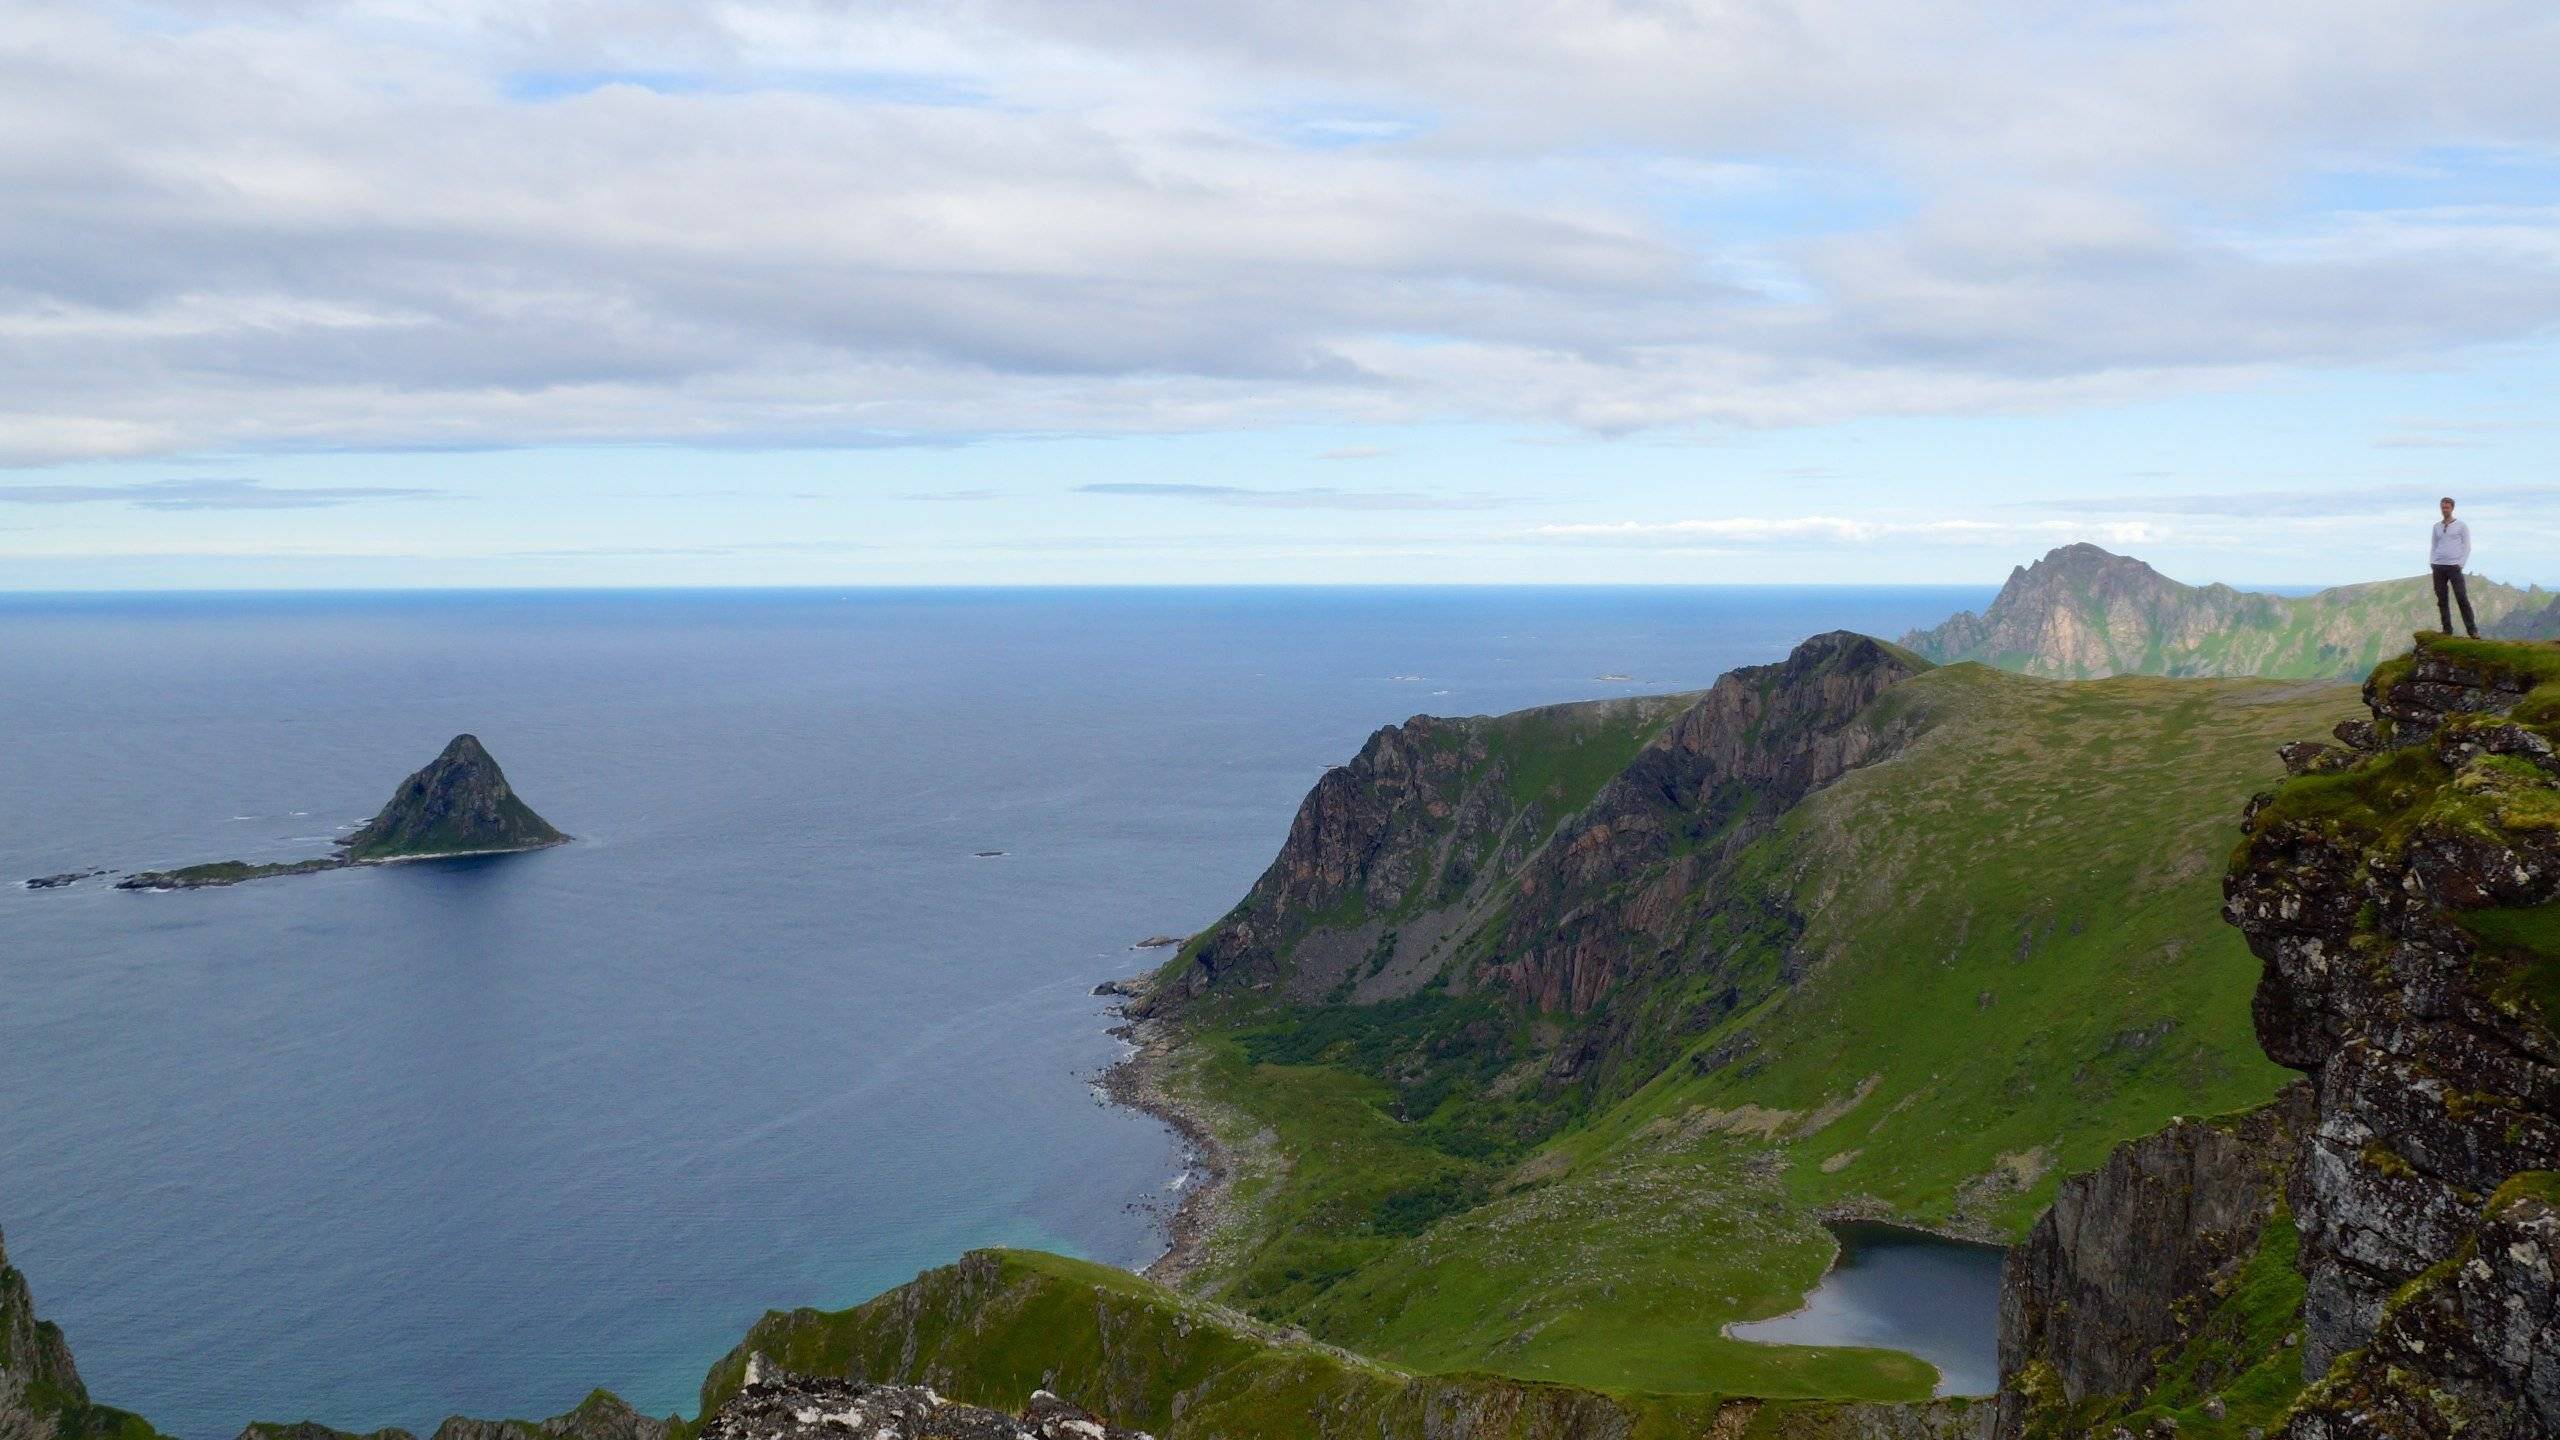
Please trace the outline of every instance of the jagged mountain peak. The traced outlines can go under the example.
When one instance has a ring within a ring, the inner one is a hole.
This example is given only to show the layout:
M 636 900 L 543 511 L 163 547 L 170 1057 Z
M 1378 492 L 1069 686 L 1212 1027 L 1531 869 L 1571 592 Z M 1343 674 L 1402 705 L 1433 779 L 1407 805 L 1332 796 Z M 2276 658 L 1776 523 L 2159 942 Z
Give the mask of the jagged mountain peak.
M 2402 647 L 2410 633 L 2437 623 L 2429 583 L 2423 575 L 2367 582 L 2297 596 L 2245 591 L 2220 583 L 2193 585 L 2167 576 L 2146 562 L 2084 541 L 2055 548 L 2029 565 L 2016 567 L 1990 606 L 1905 635 L 1902 644 L 1936 663 L 1974 661 L 2042 677 L 2080 679 L 2125 674 L 2341 679 L 2361 674 Z M 2469 589 L 2481 625 L 2507 633 L 2560 620 L 2536 620 L 2548 596 L 2474 576 Z
M 2107 572 L 2159 576 L 2159 572 L 2147 562 L 2132 556 L 2117 553 L 2090 542 L 2080 541 L 2055 547 L 2034 562 L 2013 568 L 2012 579 L 2044 572 L 2073 573 L 2096 573 Z

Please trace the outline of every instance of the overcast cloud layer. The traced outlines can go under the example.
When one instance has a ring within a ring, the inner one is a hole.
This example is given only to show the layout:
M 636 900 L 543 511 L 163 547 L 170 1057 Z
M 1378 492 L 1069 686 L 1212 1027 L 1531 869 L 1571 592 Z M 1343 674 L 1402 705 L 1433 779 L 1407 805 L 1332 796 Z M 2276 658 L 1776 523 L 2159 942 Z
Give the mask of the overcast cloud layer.
M 2420 364 L 2543 335 L 2560 319 L 2560 208 L 2548 200 L 2560 128 L 2560 7 L 2530 3 L 1886 4 L 1872 0 L 1480 3 L 713 3 L 10 4 L 0 24 L 0 458 L 12 463 L 282 448 L 476 446 L 647 439 L 753 446 L 1461 418 L 1602 432 L 2033 408 L 2263 382 L 2294 368 Z

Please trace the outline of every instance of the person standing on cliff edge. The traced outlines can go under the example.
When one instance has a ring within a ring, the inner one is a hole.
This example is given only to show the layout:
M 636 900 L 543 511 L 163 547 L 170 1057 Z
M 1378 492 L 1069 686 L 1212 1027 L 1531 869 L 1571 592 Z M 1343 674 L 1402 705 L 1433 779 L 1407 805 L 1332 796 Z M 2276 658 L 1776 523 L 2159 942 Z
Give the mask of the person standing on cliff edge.
M 2473 639 L 2480 638 L 2463 571 L 2472 550 L 2467 524 L 2455 518 L 2456 501 L 2450 496 L 2440 499 L 2440 522 L 2431 528 L 2430 561 L 2434 594 L 2442 633 L 2452 633 L 2451 613 L 2447 604 L 2448 587 L 2458 603 L 2466 635 Z

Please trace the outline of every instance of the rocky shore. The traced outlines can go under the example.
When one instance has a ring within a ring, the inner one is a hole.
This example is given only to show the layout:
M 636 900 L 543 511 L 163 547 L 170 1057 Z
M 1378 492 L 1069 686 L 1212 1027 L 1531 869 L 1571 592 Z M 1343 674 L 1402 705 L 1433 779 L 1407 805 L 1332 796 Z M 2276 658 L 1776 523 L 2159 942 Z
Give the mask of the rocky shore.
M 1177 1288 L 1201 1267 L 1222 1203 L 1232 1190 L 1237 1158 L 1218 1136 L 1201 1107 L 1175 1093 L 1167 1082 L 1171 1058 L 1181 1039 L 1170 1021 L 1129 1018 L 1110 1032 L 1134 1046 L 1131 1053 L 1105 1071 L 1096 1083 L 1112 1102 L 1150 1115 L 1170 1126 L 1181 1138 L 1191 1158 L 1191 1176 L 1167 1225 L 1168 1250 L 1142 1272 L 1149 1278 Z M 1129 998 L 1133 991 L 1124 989 L 1111 992 Z
M 84 880 L 106 874 L 103 870 L 91 869 L 65 872 L 29 878 L 23 882 L 25 888 L 32 890 L 63 888 Z

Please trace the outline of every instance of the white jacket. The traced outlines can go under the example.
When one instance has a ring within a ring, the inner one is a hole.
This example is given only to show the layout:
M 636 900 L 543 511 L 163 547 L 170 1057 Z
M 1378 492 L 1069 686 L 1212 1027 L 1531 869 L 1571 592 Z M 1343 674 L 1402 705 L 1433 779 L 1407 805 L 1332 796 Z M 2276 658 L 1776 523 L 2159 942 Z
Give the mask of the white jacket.
M 2466 522 L 2456 519 L 2431 526 L 2430 564 L 2435 565 L 2448 565 L 2461 566 L 2467 564 L 2471 551 L 2470 535 Z

